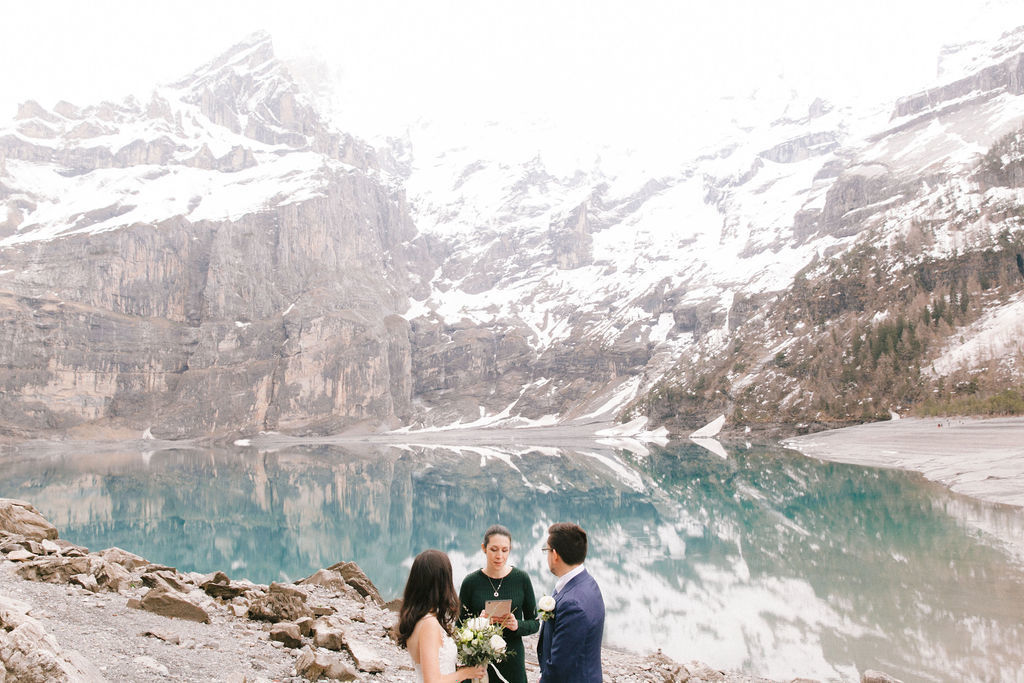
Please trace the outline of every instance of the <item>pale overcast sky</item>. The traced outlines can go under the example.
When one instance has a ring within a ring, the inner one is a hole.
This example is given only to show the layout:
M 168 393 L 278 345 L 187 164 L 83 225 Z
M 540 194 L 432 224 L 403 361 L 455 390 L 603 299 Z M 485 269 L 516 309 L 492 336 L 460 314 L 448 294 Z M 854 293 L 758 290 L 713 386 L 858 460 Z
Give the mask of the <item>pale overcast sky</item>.
M 711 95 L 747 95 L 751 89 L 787 83 L 833 98 L 871 91 L 882 97 L 905 93 L 934 77 L 938 47 L 945 42 L 978 37 L 1024 24 L 1024 0 L 864 0 L 854 3 L 825 0 L 722 0 L 702 2 L 637 0 L 520 0 L 493 3 L 479 0 L 335 2 L 236 0 L 149 2 L 133 0 L 53 0 L 37 3 L 1 1 L 5 37 L 0 43 L 0 122 L 12 119 L 18 102 L 35 98 L 48 107 L 63 98 L 81 106 L 134 93 L 145 99 L 153 86 L 180 78 L 257 30 L 268 30 L 282 59 L 318 55 L 328 63 L 341 86 L 347 118 L 358 127 L 390 128 L 417 116 L 491 117 L 530 111 L 601 112 L 610 122 L 640 108 L 673 117 Z

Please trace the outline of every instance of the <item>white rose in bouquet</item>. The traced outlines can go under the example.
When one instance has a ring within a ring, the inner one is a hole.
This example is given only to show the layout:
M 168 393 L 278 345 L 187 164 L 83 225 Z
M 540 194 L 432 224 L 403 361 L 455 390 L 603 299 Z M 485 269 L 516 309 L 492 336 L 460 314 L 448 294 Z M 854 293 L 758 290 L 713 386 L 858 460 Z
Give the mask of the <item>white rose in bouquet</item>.
M 476 617 L 465 621 L 458 635 L 457 649 L 459 661 L 466 666 L 486 666 L 491 662 L 503 662 L 508 655 L 506 641 L 501 637 L 502 627 L 498 624 L 491 624 L 488 617 Z

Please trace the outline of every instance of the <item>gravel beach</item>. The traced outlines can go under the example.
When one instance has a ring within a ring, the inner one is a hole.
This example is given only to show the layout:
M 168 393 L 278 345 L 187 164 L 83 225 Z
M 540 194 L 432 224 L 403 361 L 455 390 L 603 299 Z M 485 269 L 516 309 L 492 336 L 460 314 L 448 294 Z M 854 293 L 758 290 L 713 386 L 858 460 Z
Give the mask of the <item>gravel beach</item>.
M 786 439 L 783 444 L 808 456 L 824 460 L 877 467 L 894 468 L 919 472 L 930 480 L 944 484 L 955 492 L 993 503 L 1024 507 L 1024 417 L 992 419 L 960 418 L 904 419 L 861 425 Z

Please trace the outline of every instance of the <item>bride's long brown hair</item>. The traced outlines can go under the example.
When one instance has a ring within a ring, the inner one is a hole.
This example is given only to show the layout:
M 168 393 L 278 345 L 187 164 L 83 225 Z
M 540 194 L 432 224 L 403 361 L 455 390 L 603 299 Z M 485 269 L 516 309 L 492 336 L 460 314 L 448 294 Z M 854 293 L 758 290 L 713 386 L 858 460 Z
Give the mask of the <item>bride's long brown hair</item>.
M 454 587 L 451 563 L 446 554 L 438 550 L 430 549 L 422 552 L 414 559 L 404 591 L 402 606 L 399 614 L 398 631 L 398 644 L 404 648 L 416 625 L 424 615 L 433 612 L 444 631 L 450 635 L 460 608 L 460 602 Z

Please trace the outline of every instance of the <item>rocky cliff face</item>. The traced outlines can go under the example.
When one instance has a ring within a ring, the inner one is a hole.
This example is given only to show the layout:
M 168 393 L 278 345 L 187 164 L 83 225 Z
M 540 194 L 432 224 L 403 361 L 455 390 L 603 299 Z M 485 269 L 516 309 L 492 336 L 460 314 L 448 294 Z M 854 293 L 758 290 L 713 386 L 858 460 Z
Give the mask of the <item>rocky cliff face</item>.
M 413 235 L 401 191 L 393 189 L 371 165 L 374 153 L 326 129 L 314 110 L 302 102 L 264 36 L 258 36 L 182 82 L 157 93 L 149 107 L 105 105 L 83 111 L 66 104 L 49 113 L 35 105 L 23 106 L 14 130 L 0 140 L 8 164 L 4 182 L 8 203 L 0 282 L 3 291 L 0 402 L 6 428 L 13 432 L 68 428 L 89 423 L 176 436 L 268 429 L 333 429 L 359 421 L 407 414 L 411 398 L 409 325 L 404 319 L 406 269 L 401 245 Z M 104 208 L 81 212 L 72 204 L 87 206 L 113 182 L 131 188 Z M 32 182 L 30 172 L 55 180 L 51 186 Z M 288 178 L 299 175 L 303 182 L 289 186 Z
M 429 124 L 378 150 L 332 128 L 274 55 L 269 36 L 258 35 L 176 83 L 158 88 L 147 105 L 133 100 L 89 106 L 23 104 L 10 128 L 0 131 L 0 418 L 10 434 L 108 428 L 175 436 L 278 430 L 320 433 L 358 427 L 586 421 L 638 413 L 695 426 L 726 408 L 746 386 L 787 387 L 758 399 L 770 403 L 802 389 L 800 376 L 777 382 L 775 356 L 809 334 L 787 311 L 827 309 L 844 316 L 855 300 L 858 316 L 889 315 L 886 305 L 845 290 L 826 307 L 801 288 L 808 280 L 873 245 L 907 244 L 873 286 L 895 281 L 898 269 L 1016 233 L 1018 160 L 992 152 L 980 168 L 978 158 L 1024 122 L 1024 97 L 1019 84 L 1022 36 L 1012 32 L 941 87 L 902 99 L 890 111 L 860 112 L 816 100 L 738 101 L 729 106 L 760 110 L 734 126 L 703 133 L 700 151 L 654 168 L 607 149 L 597 161 L 567 163 L 523 134 L 509 148 L 507 131 L 486 125 L 473 144 L 445 144 Z M 757 339 L 758 358 L 737 350 L 744 335 Z M 660 400 L 663 396 L 686 396 L 687 406 Z M 990 305 L 979 284 L 975 305 Z M 720 368 L 713 381 L 700 368 Z M 839 364 L 818 373 L 841 375 Z

